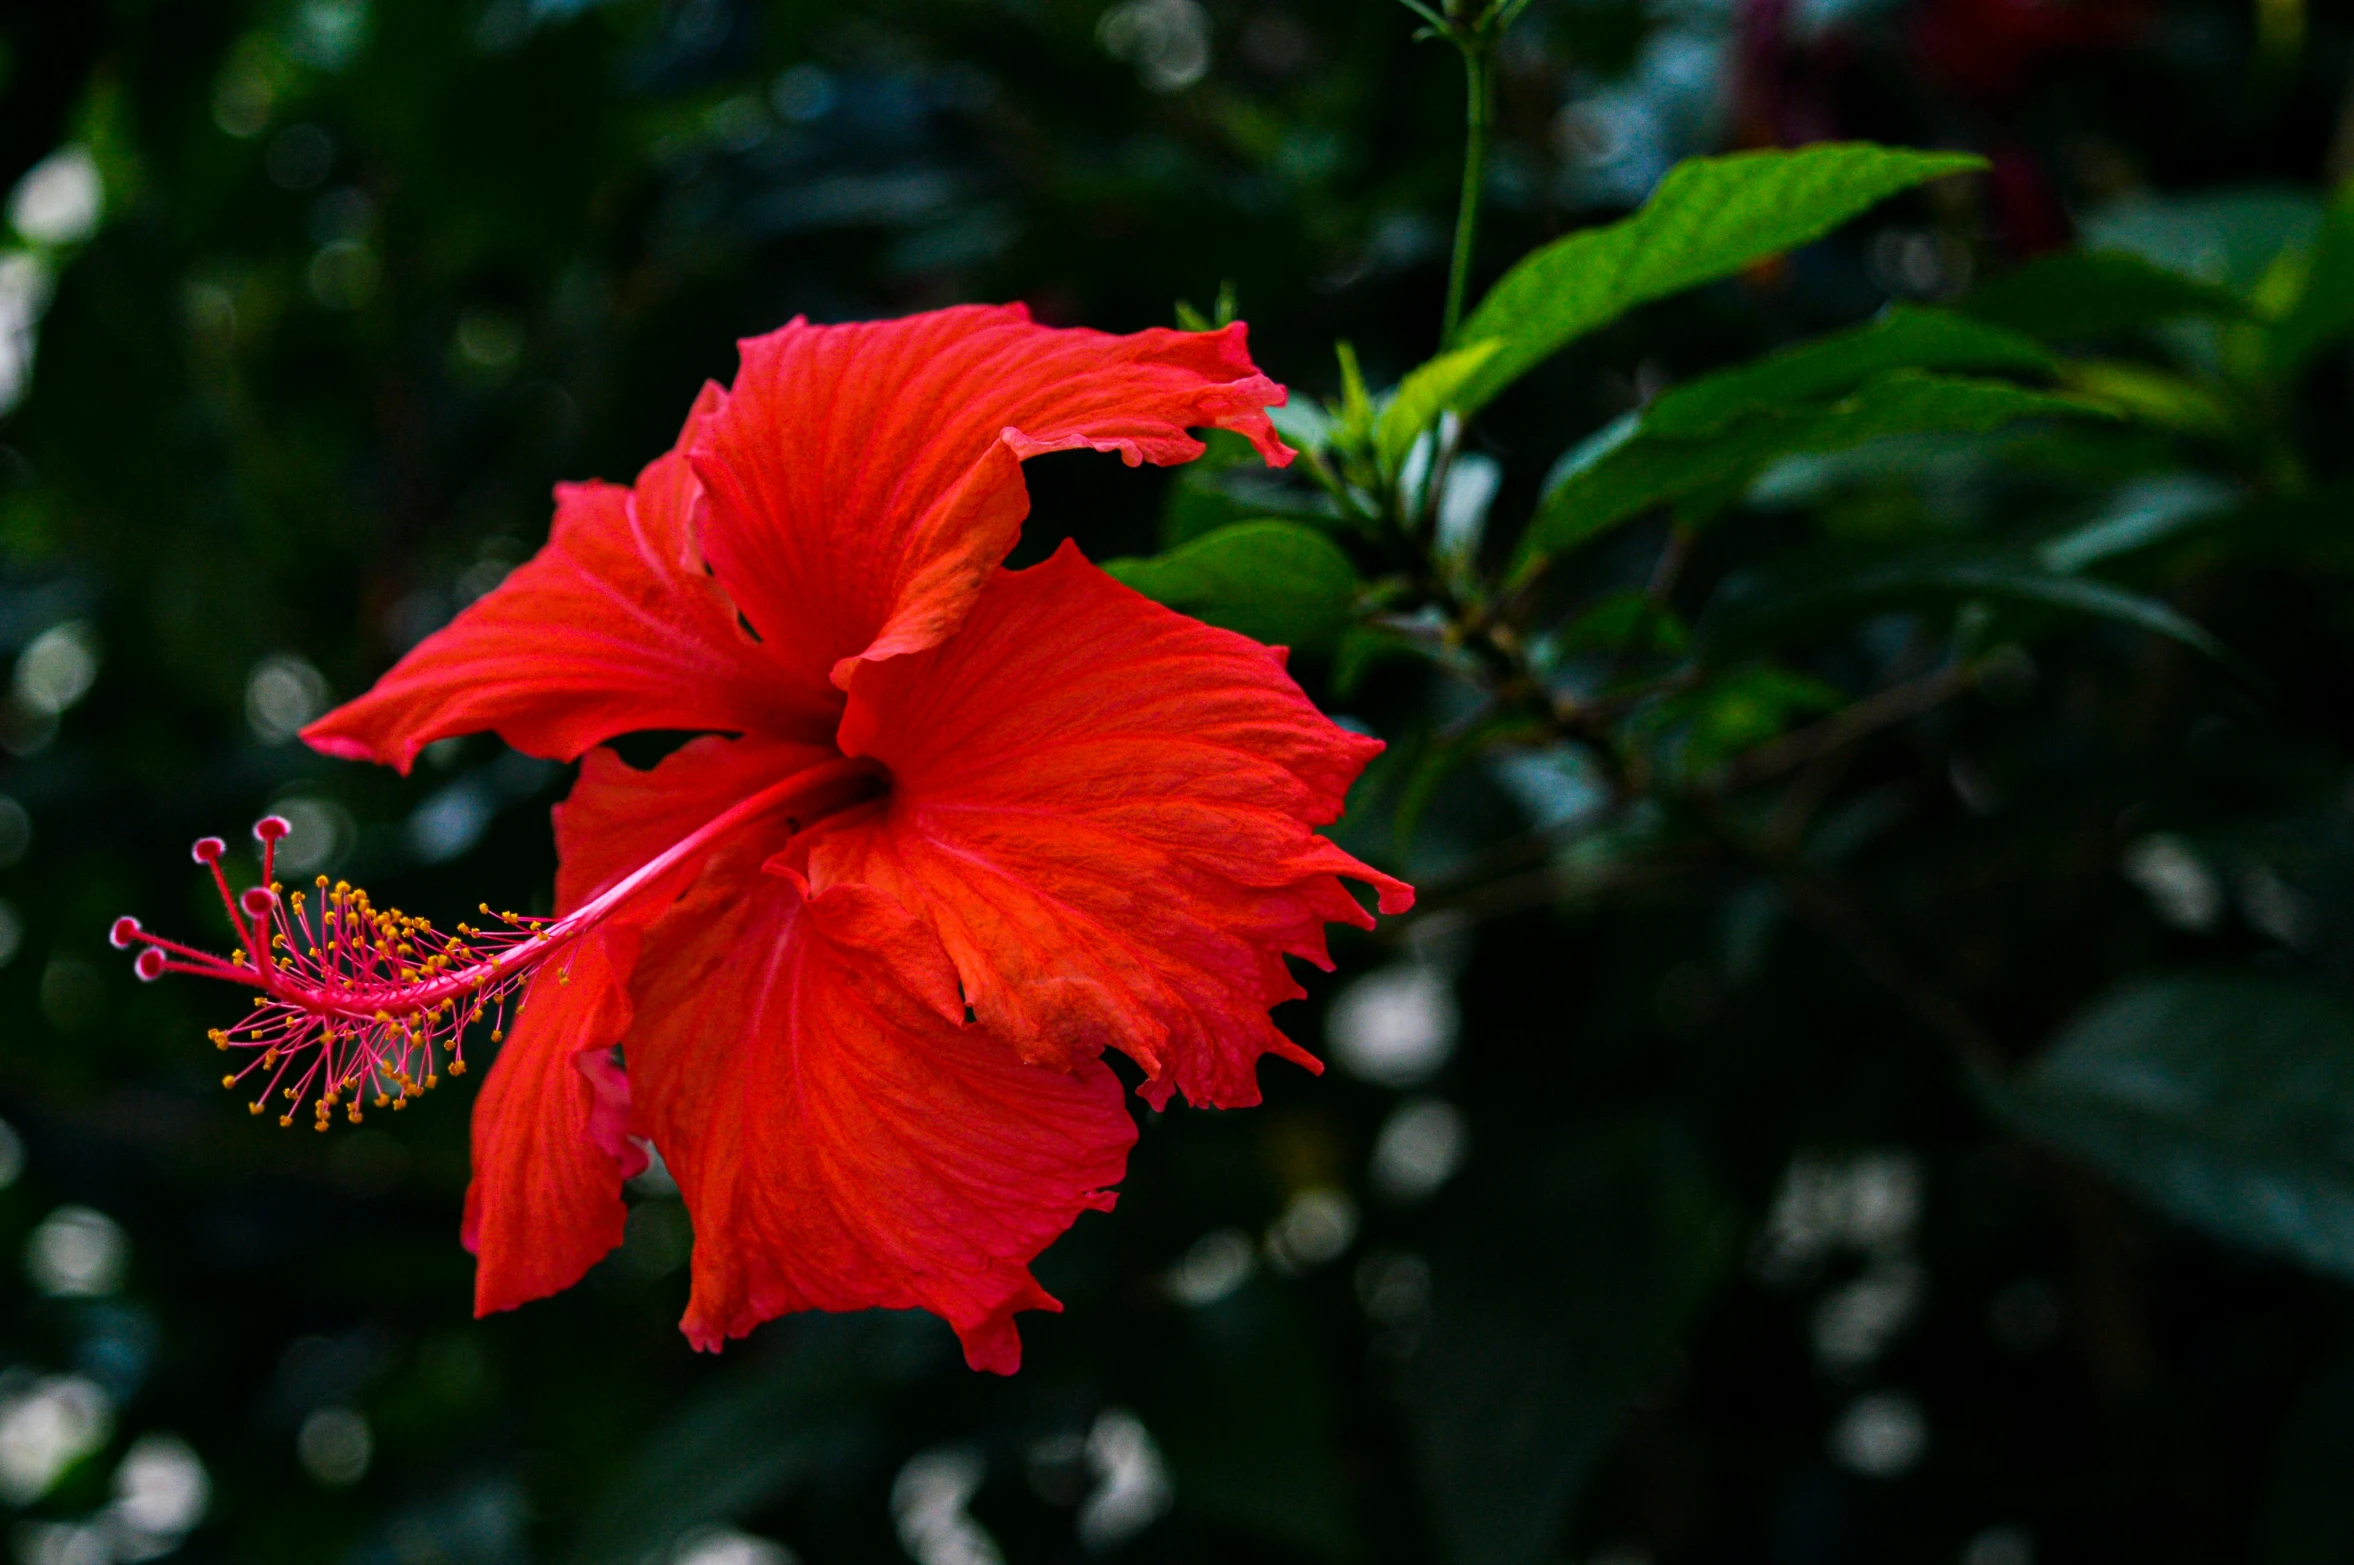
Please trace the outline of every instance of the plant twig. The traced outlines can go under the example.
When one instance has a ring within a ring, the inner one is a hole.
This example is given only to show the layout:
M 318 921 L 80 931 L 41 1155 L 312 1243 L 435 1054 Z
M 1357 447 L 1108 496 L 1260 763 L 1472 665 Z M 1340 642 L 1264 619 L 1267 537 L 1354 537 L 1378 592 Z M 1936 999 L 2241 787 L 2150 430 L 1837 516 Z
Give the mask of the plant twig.
M 1872 733 L 1931 710 L 1969 689 L 1980 677 L 1977 664 L 1954 663 L 1912 681 L 1882 690 L 1829 716 L 1743 754 L 1725 766 L 1709 783 L 1707 792 L 1722 794 L 1791 771 L 1839 750 Z

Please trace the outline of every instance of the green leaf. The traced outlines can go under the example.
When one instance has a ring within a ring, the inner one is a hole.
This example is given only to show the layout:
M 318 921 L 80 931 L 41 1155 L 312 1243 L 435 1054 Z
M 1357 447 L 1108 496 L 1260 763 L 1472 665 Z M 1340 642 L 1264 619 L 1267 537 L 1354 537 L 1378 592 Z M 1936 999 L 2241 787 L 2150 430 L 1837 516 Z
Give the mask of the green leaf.
M 2143 257 L 2123 251 L 2077 250 L 2045 256 L 1976 288 L 1953 307 L 1982 321 L 2054 341 L 2073 341 L 2114 336 L 2188 316 L 2245 319 L 2250 313 L 2248 301 L 2230 289 L 2164 268 Z
M 2280 371 L 2293 373 L 2318 353 L 2354 334 L 2354 184 L 2343 188 L 2328 209 L 2306 265 L 2300 293 L 2274 330 L 2272 347 Z
M 1976 598 L 2059 610 L 2107 619 L 2178 641 L 2246 675 L 2243 664 L 2206 630 L 2164 602 L 2093 578 L 2055 572 L 2021 558 L 1966 558 L 1895 560 L 1841 573 L 1826 573 L 1816 568 L 1793 569 L 1770 584 L 1753 583 L 1712 610 L 1697 627 L 1700 642 L 1714 656 L 1754 650 L 1831 623 L 1849 622 L 1888 607 Z
M 1986 1089 L 1998 1114 L 2016 1129 L 2081 1157 L 2170 1214 L 2219 1238 L 2293 1259 L 2321 1271 L 2354 1280 L 2354 1007 L 2339 991 L 2284 974 L 2216 973 L 2164 977 L 2126 986 L 2078 1017 L 2022 1077 Z
M 1408 1389 L 1418 1467 L 1430 1497 L 1442 1555 L 1454 1565 L 1533 1565 L 1557 1557 L 1568 1517 L 1616 1432 L 1629 1401 L 1659 1379 L 1726 1268 L 1734 1225 L 1689 1136 L 1663 1118 L 1645 1115 L 1582 1130 L 1536 1155 L 1475 1169 L 1450 1196 L 1452 1210 L 1432 1252 L 1433 1310 Z
M 1800 717 L 1831 711 L 1847 701 L 1846 693 L 1825 682 L 1772 664 L 1753 664 L 1729 670 L 1697 690 L 1686 692 L 1639 713 L 1632 729 L 1664 740 L 1662 759 L 1682 778 L 1703 778 L 1738 753 L 1781 735 Z
M 2085 246 L 2094 250 L 2131 252 L 2162 268 L 2244 292 L 2252 291 L 2284 251 L 2311 243 L 2321 222 L 2321 205 L 2308 190 L 2278 186 L 2244 186 L 2183 194 L 2134 196 L 2107 206 L 2082 220 Z
M 1727 276 L 1757 261 L 1814 240 L 1891 195 L 1940 177 L 1985 166 L 1972 155 L 1891 149 L 1865 143 L 1828 143 L 1791 151 L 1759 151 L 1688 160 L 1675 167 L 1644 206 L 1626 220 L 1564 236 L 1521 260 L 1493 287 L 1461 328 L 1461 343 L 1501 340 L 1503 346 L 1461 392 L 1460 411 L 1472 412 L 1549 355 L 1641 304 Z
M 1555 638 L 1555 652 L 1560 655 L 1594 652 L 1679 653 L 1689 644 L 1689 631 L 1678 617 L 1642 590 L 1623 589 L 1603 595 L 1565 626 Z
M 1335 349 L 1342 380 L 1342 399 L 1332 411 L 1333 443 L 1352 449 L 1361 449 L 1372 438 L 1376 413 L 1368 388 L 1352 343 L 1344 339 L 1336 342 Z
M 1492 713 L 1454 733 L 1433 736 L 1415 756 L 1400 789 L 1394 820 L 1395 845 L 1401 854 L 1409 850 L 1419 821 L 1443 782 L 1494 746 L 1509 742 L 1534 742 L 1543 732 L 1531 718 L 1518 712 Z
M 1292 395 L 1285 402 L 1266 409 L 1271 423 L 1287 442 L 1305 452 L 1320 451 L 1332 443 L 1335 422 L 1319 402 L 1305 395 Z
M 1878 374 L 1901 369 L 2041 374 L 2056 367 L 2053 353 L 2029 337 L 1943 310 L 1894 305 L 1866 325 L 1788 348 L 1756 361 L 1694 380 L 1660 394 L 1641 418 L 1647 433 L 1685 438 L 1706 437 L 1744 416 L 1843 395 Z
M 1574 455 L 1556 475 L 1521 546 L 1521 569 L 1540 556 L 1565 551 L 1651 508 L 1724 486 L 1741 486 L 1771 463 L 1786 456 L 1841 451 L 1887 436 L 1932 433 L 1984 433 L 2026 417 L 2103 413 L 2097 404 L 1992 380 L 1903 369 L 1880 374 L 1837 403 L 1754 412 L 1707 438 L 1684 439 L 1650 433 L 1648 417 L 1614 426 Z
M 1462 389 L 1474 375 L 1502 346 L 1492 339 L 1446 353 L 1421 365 L 1404 378 L 1378 417 L 1375 433 L 1376 449 L 1384 465 L 1393 470 L 1403 461 L 1416 440 L 1446 410 L 1454 405 Z
M 1189 1309 L 1165 1334 L 1133 1392 L 1141 1415 L 1167 1452 L 1178 1511 L 1195 1523 L 1236 1531 L 1274 1545 L 1275 1557 L 1346 1563 L 1364 1557 L 1362 1524 L 1352 1505 L 1350 1477 L 1340 1461 L 1342 1397 L 1319 1327 L 1296 1290 L 1260 1281 L 1206 1307 Z
M 1161 603 L 1264 642 L 1317 651 L 1329 647 L 1349 624 L 1360 584 L 1348 557 L 1330 537 L 1310 527 L 1280 520 L 1257 520 L 1220 527 L 1159 556 L 1110 560 L 1102 567 L 1120 581 Z
M 1176 469 L 1164 499 L 1159 530 L 1161 547 L 1172 548 L 1227 525 L 1270 518 L 1294 520 L 1328 528 L 1342 524 L 1329 497 L 1289 475 L 1269 468 L 1248 440 L 1232 432 L 1214 429 L 1201 432 L 1206 448 L 1204 455 Z
M 2069 362 L 2063 376 L 2066 385 L 2156 427 L 2211 439 L 2232 436 L 2239 422 L 2231 406 L 2205 383 L 2164 369 L 2123 359 L 2082 359 Z
M 2212 475 L 2188 471 L 2133 480 L 2119 487 L 2099 515 L 2038 547 L 2037 561 L 2052 571 L 2068 575 L 2106 559 L 2152 547 L 2226 514 L 2243 497 L 2241 488 Z
M 925 1372 L 944 1365 L 944 1334 L 915 1316 L 873 1313 L 799 1321 L 769 1340 L 769 1348 L 721 1372 L 652 1431 L 635 1458 L 608 1482 L 580 1526 L 567 1565 L 631 1565 L 660 1555 L 678 1536 L 699 1525 L 744 1518 L 847 1455 L 881 1444 L 882 1422 Z
M 1354 695 L 1368 674 L 1383 663 L 1398 661 L 1424 661 L 1432 655 L 1428 644 L 1382 626 L 1357 624 L 1343 631 L 1335 651 L 1331 677 L 1334 693 L 1344 697 Z

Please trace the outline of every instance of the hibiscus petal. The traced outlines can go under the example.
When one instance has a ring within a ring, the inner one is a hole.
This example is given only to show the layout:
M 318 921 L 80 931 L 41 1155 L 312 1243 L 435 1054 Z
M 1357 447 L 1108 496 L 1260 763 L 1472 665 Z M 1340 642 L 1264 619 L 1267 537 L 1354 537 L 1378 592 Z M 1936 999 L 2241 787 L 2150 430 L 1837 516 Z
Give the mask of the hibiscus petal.
M 777 1315 L 798 1309 L 925 1308 L 952 1324 L 973 1367 L 1011 1373 L 1020 1358 L 1014 1311 L 1059 1308 L 1030 1275 L 1027 1264 L 1085 1209 L 1108 1209 L 1135 1134 L 1115 1077 L 1098 1061 L 1070 1075 L 1026 1065 L 983 1029 L 965 1024 L 952 970 L 927 931 L 902 910 L 865 888 L 844 887 L 812 897 L 798 875 L 760 875 L 752 857 L 725 855 L 647 938 L 636 991 L 639 1018 L 625 1045 L 639 1114 L 679 1183 L 694 1225 L 693 1290 L 682 1329 L 707 1350 Z
M 706 734 L 688 742 L 646 771 L 631 768 L 609 749 L 593 750 L 583 760 L 579 778 L 567 800 L 553 811 L 559 862 L 556 880 L 556 912 L 562 914 L 577 908 L 604 887 L 635 870 L 728 809 L 768 785 L 835 756 L 832 745 L 806 745 L 749 735 L 738 739 Z M 640 913 L 641 924 L 661 910 L 657 907 Z
M 604 922 L 574 950 L 539 973 L 477 1102 L 473 1122 L 474 1177 L 467 1198 L 462 1238 L 478 1254 L 477 1311 L 487 1313 L 560 1291 L 621 1240 L 620 1181 L 642 1170 L 648 1159 L 632 1141 L 629 1079 L 611 1056 L 633 1017 L 627 988 L 644 929 L 667 909 L 659 888 Z M 754 791 L 832 754 L 832 749 L 707 735 L 690 742 L 645 772 L 630 768 L 608 749 L 590 752 L 569 798 L 554 811 L 558 848 L 557 911 L 570 911 Z M 756 850 L 765 839 L 756 831 L 747 838 Z
M 477 1257 L 475 1312 L 482 1316 L 563 1290 L 622 1241 L 626 1211 L 622 1183 L 646 1166 L 645 1154 L 623 1136 L 628 1120 L 626 1086 L 610 1068 L 609 1051 L 628 1029 L 632 1009 L 623 981 L 639 937 L 635 928 L 613 927 L 585 938 L 569 957 L 538 974 L 475 1102 L 472 1123 L 473 1176 L 466 1197 L 461 1240 Z
M 1282 960 L 1285 953 L 1327 965 L 1325 923 L 1372 924 L 1341 878 L 1377 887 L 1383 912 L 1411 906 L 1411 888 L 1357 862 L 1311 829 L 1338 817 L 1347 788 L 1380 744 L 1337 727 L 1314 709 L 1283 669 L 1281 653 L 1159 607 L 1110 579 L 1067 546 L 1042 566 L 999 574 L 954 639 L 931 651 L 861 668 L 839 734 L 844 752 L 882 760 L 893 778 L 886 808 L 818 839 L 806 861 L 813 884 L 869 883 L 927 917 L 953 960 L 978 1019 L 1037 1062 L 1069 1065 L 1108 1045 L 1125 1051 L 1150 1073 L 1145 1095 L 1159 1106 L 1173 1085 L 1196 1104 L 1234 1106 L 1257 1102 L 1256 1060 L 1269 1051 L 1316 1068 L 1268 1019 L 1270 1006 L 1303 993 Z
M 1208 334 L 1156 329 L 1125 336 L 1040 326 L 1015 306 L 962 307 L 889 321 L 813 327 L 801 321 L 742 344 L 742 366 L 723 411 L 706 426 L 692 454 L 711 501 L 703 539 L 717 576 L 763 638 L 791 667 L 827 670 L 846 688 L 850 663 L 918 651 L 948 636 L 1016 539 L 1029 503 L 1018 462 L 1042 452 L 1085 447 L 1118 452 L 1131 464 L 1188 461 L 1204 449 L 1187 429 L 1218 426 L 1247 434 L 1272 463 L 1291 459 L 1263 412 L 1285 394 L 1251 365 L 1241 324 Z
M 724 400 L 717 387 L 706 387 L 675 449 L 648 466 L 633 489 L 597 482 L 558 486 L 551 539 L 531 560 L 408 654 L 367 693 L 305 728 L 304 740 L 327 754 L 409 768 L 419 750 L 441 737 L 492 730 L 526 753 L 568 760 L 620 734 L 651 729 L 750 731 L 824 738 L 839 704 L 820 670 L 797 681 L 739 627 L 734 609 L 706 574 L 695 532 L 702 495 L 682 448 Z

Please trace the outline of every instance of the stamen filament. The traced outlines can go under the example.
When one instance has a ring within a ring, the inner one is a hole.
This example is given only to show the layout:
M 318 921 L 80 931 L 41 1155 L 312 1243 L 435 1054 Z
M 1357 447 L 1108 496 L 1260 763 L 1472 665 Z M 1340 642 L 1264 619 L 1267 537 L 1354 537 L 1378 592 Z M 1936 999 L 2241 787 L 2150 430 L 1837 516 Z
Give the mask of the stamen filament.
M 399 1111 L 446 1074 L 464 1074 L 464 1033 L 488 1016 L 494 1043 L 502 1038 L 509 1002 L 536 970 L 619 910 L 661 888 L 691 857 L 730 831 L 797 802 L 809 820 L 867 796 L 873 763 L 838 757 L 798 771 L 735 803 L 565 916 L 551 919 L 497 913 L 502 928 L 487 931 L 459 924 L 453 936 L 397 909 L 377 910 L 363 890 L 318 877 L 316 904 L 274 880 L 277 845 L 291 828 L 279 817 L 266 817 L 253 828 L 262 850 L 262 881 L 233 893 L 222 865 L 226 845 L 215 837 L 199 840 L 192 855 L 211 875 L 239 946 L 226 958 L 147 931 L 133 918 L 117 919 L 111 939 L 119 949 L 137 948 L 136 971 L 143 980 L 177 972 L 237 984 L 255 992 L 255 1007 L 238 1026 L 210 1034 L 218 1049 L 251 1051 L 252 1057 L 222 1079 L 233 1090 L 258 1073 L 266 1079 L 250 1110 L 259 1115 L 274 1098 L 288 1105 L 278 1122 L 288 1127 L 307 1101 L 320 1131 L 339 1105 L 353 1124 L 363 1120 L 362 1096 Z

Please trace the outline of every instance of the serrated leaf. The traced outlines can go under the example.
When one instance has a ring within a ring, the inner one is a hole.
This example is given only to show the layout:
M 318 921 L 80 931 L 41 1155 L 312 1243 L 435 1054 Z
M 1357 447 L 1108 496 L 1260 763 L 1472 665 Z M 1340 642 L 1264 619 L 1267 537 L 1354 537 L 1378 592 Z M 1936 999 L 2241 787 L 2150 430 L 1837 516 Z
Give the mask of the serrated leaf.
M 1413 370 L 1402 380 L 1378 417 L 1375 433 L 1376 450 L 1385 466 L 1394 471 L 1417 440 L 1457 398 L 1463 386 L 1502 346 L 1489 340 L 1440 355 Z
M 2019 1078 L 1985 1089 L 1998 1114 L 2017 1130 L 2072 1152 L 2172 1215 L 2216 1236 L 2354 1280 L 2354 1007 L 2340 991 L 2285 974 L 2219 973 L 2166 977 L 2130 985 L 2099 1002 L 2067 1027 L 2053 1047 Z
M 1894 305 L 1866 325 L 1810 341 L 1749 363 L 1691 381 L 1662 393 L 1641 416 L 1648 433 L 1685 438 L 1706 437 L 1742 416 L 1840 396 L 1877 375 L 1899 369 L 2039 374 L 2055 368 L 2055 355 L 2032 338 L 1943 310 Z
M 1889 196 L 1937 178 L 1985 166 L 1976 156 L 1886 148 L 1866 143 L 1828 143 L 1791 151 L 1759 151 L 1688 160 L 1676 166 L 1640 210 L 1620 222 L 1571 234 L 1522 259 L 1489 291 L 1460 330 L 1462 344 L 1496 339 L 1503 345 L 1460 393 L 1460 410 L 1472 412 L 1543 359 L 1638 305 L 1733 274 L 1750 264 L 1820 237 Z
M 2094 403 L 1999 381 L 1906 369 L 1877 376 L 1837 403 L 1753 412 L 1706 438 L 1686 439 L 1651 434 L 1646 417 L 1585 448 L 1557 474 L 1521 546 L 1521 564 L 1567 550 L 1653 507 L 1745 482 L 1781 457 L 1842 451 L 1888 436 L 1933 433 L 1984 433 L 2027 417 L 2099 415 L 2107 411 Z
M 2228 288 L 2165 268 L 2126 251 L 2076 250 L 2045 256 L 1976 288 L 1952 308 L 1985 322 L 2054 341 L 2075 341 L 2113 336 L 2193 315 L 2244 320 L 2249 314 L 2248 301 Z
M 1360 584 L 1349 558 L 1328 535 L 1294 522 L 1259 519 L 1218 528 L 1161 555 L 1108 560 L 1102 567 L 1118 580 L 1163 604 L 1267 643 L 1318 651 L 1331 645 L 1349 623 Z

